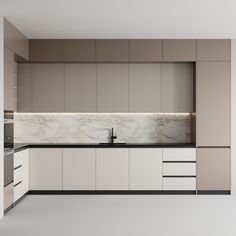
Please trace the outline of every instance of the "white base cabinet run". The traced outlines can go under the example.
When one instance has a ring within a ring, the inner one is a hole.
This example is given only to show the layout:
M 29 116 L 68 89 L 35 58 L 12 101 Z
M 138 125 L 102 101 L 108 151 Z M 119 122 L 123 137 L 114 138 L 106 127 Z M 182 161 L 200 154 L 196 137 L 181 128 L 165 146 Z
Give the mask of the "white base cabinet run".
M 95 190 L 95 148 L 80 148 L 82 149 L 74 148 L 64 148 L 63 151 L 63 190 Z
M 129 149 L 125 148 L 100 148 L 96 149 L 96 190 L 129 190 Z
M 156 148 L 137 148 L 133 149 L 130 149 L 130 190 L 162 190 L 162 149 Z

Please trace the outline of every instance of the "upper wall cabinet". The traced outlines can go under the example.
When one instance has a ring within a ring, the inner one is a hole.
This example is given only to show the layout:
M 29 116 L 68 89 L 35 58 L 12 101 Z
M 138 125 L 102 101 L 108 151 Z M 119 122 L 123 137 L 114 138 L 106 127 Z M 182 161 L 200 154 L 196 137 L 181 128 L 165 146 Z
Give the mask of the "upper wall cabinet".
M 193 100 L 194 92 L 193 93 L 194 87 L 193 82 L 194 78 L 193 71 L 193 63 L 167 63 L 162 65 L 162 112 L 194 112 Z
M 228 39 L 200 39 L 202 40 L 197 40 L 197 60 L 200 61 L 230 61 L 231 59 L 231 41 Z
M 25 59 L 28 60 L 29 56 L 29 44 L 28 40 L 24 34 L 19 31 L 16 27 L 11 24 L 8 20 L 4 19 L 4 45 L 16 53 L 16 54 Z
M 169 61 L 173 62 L 178 61 L 196 61 L 196 40 L 188 39 L 165 39 L 167 40 L 163 40 L 163 61 Z
M 32 67 L 32 112 L 64 112 L 64 65 L 60 64 L 33 64 Z
M 66 64 L 65 67 L 65 112 L 96 112 L 96 64 Z
M 70 39 L 66 40 L 63 40 L 63 61 L 66 62 L 95 62 L 95 40 L 91 40 L 87 39 L 86 40 L 82 39 Z
M 47 39 L 47 40 L 36 39 L 32 39 L 30 40 L 29 41 L 29 60 L 32 62 L 62 62 L 62 40 Z
M 128 64 L 98 64 L 97 67 L 97 112 L 128 112 Z
M 130 62 L 161 62 L 162 60 L 162 40 L 156 39 L 132 39 L 134 40 L 130 40 Z
M 122 39 L 118 40 L 107 40 L 103 39 L 105 40 L 96 40 L 96 61 L 99 62 L 129 62 L 129 40 Z
M 129 112 L 161 112 L 161 64 L 130 64 L 129 71 Z

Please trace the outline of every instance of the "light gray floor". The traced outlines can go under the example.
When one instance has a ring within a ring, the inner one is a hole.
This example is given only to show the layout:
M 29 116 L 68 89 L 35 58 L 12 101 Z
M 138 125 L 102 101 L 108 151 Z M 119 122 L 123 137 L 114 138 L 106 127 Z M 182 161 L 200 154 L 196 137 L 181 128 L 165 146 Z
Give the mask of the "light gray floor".
M 185 196 L 151 195 L 65 195 L 34 195 L 26 198 L 4 217 L 0 222 L 0 236 L 48 236 L 46 235 L 54 236 L 93 236 L 140 236 L 196 236 L 236 236 L 236 196 Z

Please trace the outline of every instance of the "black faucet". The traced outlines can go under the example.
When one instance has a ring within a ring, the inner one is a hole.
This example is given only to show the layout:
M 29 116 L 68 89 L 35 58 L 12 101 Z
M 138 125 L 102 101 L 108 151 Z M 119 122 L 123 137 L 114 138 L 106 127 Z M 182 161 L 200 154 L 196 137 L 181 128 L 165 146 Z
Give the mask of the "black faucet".
M 118 136 L 114 135 L 113 128 L 111 129 L 111 133 L 110 140 L 112 145 L 114 143 L 114 139 L 117 139 L 117 137 Z

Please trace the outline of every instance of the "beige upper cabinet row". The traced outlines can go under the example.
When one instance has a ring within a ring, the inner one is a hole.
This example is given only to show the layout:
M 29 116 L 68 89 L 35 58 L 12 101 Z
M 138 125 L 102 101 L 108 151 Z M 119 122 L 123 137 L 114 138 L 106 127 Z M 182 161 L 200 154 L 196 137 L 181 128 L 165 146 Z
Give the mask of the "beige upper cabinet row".
M 183 39 L 130 39 L 132 40 L 124 39 L 101 39 L 97 40 L 91 39 L 69 39 L 65 40 L 47 39 L 42 40 L 38 39 L 29 40 L 30 62 L 91 62 L 89 63 L 97 62 L 104 63 L 109 62 L 124 63 L 129 62 L 133 63 L 138 62 L 181 62 L 204 61 L 230 61 L 230 40 L 224 39 L 205 40 Z

